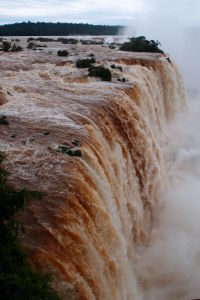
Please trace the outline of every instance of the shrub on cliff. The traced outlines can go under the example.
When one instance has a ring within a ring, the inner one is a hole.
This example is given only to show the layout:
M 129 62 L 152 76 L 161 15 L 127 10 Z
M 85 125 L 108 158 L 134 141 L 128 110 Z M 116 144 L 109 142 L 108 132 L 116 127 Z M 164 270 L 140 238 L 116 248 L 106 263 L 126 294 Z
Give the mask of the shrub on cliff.
M 59 56 L 65 57 L 69 55 L 68 51 L 66 50 L 58 50 L 57 53 L 58 57 Z
M 10 42 L 6 41 L 3 41 L 2 43 L 2 47 L 3 51 L 8 52 L 15 52 L 22 51 L 23 49 L 21 46 L 17 45 L 14 43 L 13 46 Z
M 71 147 L 63 146 L 59 146 L 56 151 L 64 154 L 68 154 L 69 156 L 80 157 L 81 157 L 82 159 L 83 155 L 80 149 L 74 149 Z M 74 145 L 75 145 L 75 143 L 71 143 Z M 77 143 L 76 144 L 77 146 Z
M 31 41 L 30 41 L 27 46 L 27 49 L 34 49 L 35 47 L 35 43 Z
M 102 45 L 105 43 L 103 41 L 95 40 L 80 40 L 81 44 L 84 45 Z
M 78 59 L 76 62 L 76 67 L 79 68 L 88 68 L 92 65 L 91 64 L 96 62 L 94 58 L 90 58 L 92 59 Z
M 4 116 L 0 116 L 0 125 L 9 125 L 9 123 L 6 116 L 2 115 Z
M 3 41 L 2 43 L 2 47 L 3 51 L 8 52 L 9 52 L 9 51 L 11 47 L 11 43 L 7 41 Z
M 3 159 L 3 155 L 0 153 L 0 296 L 1 300 L 20 300 L 24 299 L 35 300 L 60 300 L 59 296 L 52 289 L 49 284 L 51 279 L 50 279 L 49 275 L 41 275 L 40 273 L 31 270 L 25 253 L 22 248 L 21 243 L 18 237 L 19 232 L 24 230 L 22 225 L 17 216 L 23 211 L 26 201 L 32 198 L 39 198 L 43 197 L 40 193 L 23 190 L 17 191 L 13 190 L 7 183 L 8 173 L 1 168 L 1 163 Z
M 44 44 L 35 44 L 35 43 L 30 41 L 27 46 L 27 49 L 37 50 L 41 48 L 45 48 L 48 46 Z
M 121 66 L 117 66 L 113 64 L 110 66 L 112 69 L 117 69 L 122 72 L 123 71 Z
M 140 36 L 138 37 L 131 38 L 130 37 L 129 42 L 125 42 L 120 48 L 120 50 L 126 51 L 141 52 L 146 52 L 159 53 L 163 53 L 163 51 L 158 47 L 161 45 L 160 42 L 152 40 L 147 40 L 144 36 Z
M 13 52 L 18 52 L 23 50 L 23 49 L 20 45 L 16 45 L 14 42 L 14 44 L 10 51 Z
M 112 77 L 112 75 L 109 69 L 108 69 L 101 65 L 99 66 L 95 66 L 91 65 L 88 70 L 89 72 L 88 76 L 94 76 L 99 77 L 102 79 L 100 80 L 107 81 L 111 81 Z
M 78 40 L 77 39 L 67 38 L 59 38 L 55 41 L 60 42 L 64 44 L 75 44 L 75 46 L 78 42 Z

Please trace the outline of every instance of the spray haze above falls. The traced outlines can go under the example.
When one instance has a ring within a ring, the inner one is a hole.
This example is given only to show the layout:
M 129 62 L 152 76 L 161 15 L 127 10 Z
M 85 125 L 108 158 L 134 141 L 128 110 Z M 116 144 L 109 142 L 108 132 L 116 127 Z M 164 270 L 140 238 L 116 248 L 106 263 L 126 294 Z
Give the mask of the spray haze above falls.
M 198 298 L 200 294 L 198 288 L 198 278 L 192 280 L 194 274 L 198 274 L 199 240 L 198 229 L 198 212 L 196 208 L 199 192 L 198 183 L 199 173 L 198 110 L 194 100 L 194 108 L 187 110 L 183 80 L 174 62 L 166 59 L 164 54 L 156 53 L 136 53 L 124 52 L 99 45 L 64 45 L 70 54 L 67 58 L 57 57 L 58 43 L 50 42 L 45 50 L 39 52 L 28 50 L 18 53 L 0 54 L 1 81 L 0 114 L 6 116 L 9 124 L 0 126 L 0 150 L 7 153 L 3 166 L 10 172 L 10 184 L 16 188 L 26 188 L 43 192 L 47 196 L 41 201 L 32 200 L 25 211 L 23 219 L 26 232 L 22 238 L 32 266 L 44 272 L 53 273 L 53 286 L 63 299 L 109 299 L 140 300 L 148 298 L 154 300 Z M 95 77 L 88 77 L 86 69 L 77 69 L 75 63 L 77 58 L 89 57 L 93 53 L 97 61 L 111 70 L 113 78 L 112 82 L 101 81 Z M 190 116 L 195 116 L 193 124 L 190 124 Z M 25 38 L 21 38 L 21 44 L 26 43 Z M 188 200 L 188 196 L 192 198 L 190 207 Z M 195 218 L 195 222 L 191 224 L 191 218 Z M 123 77 L 125 82 L 119 81 Z

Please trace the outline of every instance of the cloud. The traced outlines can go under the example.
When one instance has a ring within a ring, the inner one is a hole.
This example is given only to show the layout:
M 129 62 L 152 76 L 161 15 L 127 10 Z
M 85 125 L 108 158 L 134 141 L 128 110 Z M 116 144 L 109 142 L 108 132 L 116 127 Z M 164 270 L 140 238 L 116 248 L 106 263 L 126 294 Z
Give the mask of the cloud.
M 163 17 L 168 18 L 169 24 L 172 18 L 179 24 L 192 25 L 199 25 L 200 15 L 200 0 L 119 0 L 103 0 L 99 1 L 85 0 L 32 0 L 28 1 L 22 0 L 1 0 L 0 13 L 0 22 L 8 20 L 17 21 L 26 19 L 35 20 L 64 21 L 74 21 L 78 22 L 85 20 L 91 21 L 95 23 L 126 24 L 133 22 L 141 21 L 150 19 L 155 20 Z
M 28 20 L 33 20 L 64 21 L 81 22 L 83 21 L 104 24 L 130 24 L 135 22 L 135 24 L 139 21 L 151 20 L 159 26 L 159 21 L 164 18 L 168 19 L 169 25 L 172 19 L 176 21 L 177 24 L 188 26 L 193 25 L 200 25 L 200 0 L 118 0 L 103 0 L 99 1 L 85 0 L 32 0 L 28 1 L 22 0 L 1 0 L 0 13 L 0 23 Z
M 142 17 L 148 12 L 148 4 L 142 0 L 126 0 L 122 1 L 110 0 L 111 1 L 103 0 L 98 2 L 90 0 L 32 0 L 28 1 L 22 0 L 1 0 L 0 15 L 0 21 L 8 19 L 10 21 L 29 19 L 45 20 L 47 19 L 53 21 L 69 21 L 80 22 L 83 20 L 87 20 L 96 23 L 105 24 L 103 23 L 118 24 L 126 24 L 132 20 Z

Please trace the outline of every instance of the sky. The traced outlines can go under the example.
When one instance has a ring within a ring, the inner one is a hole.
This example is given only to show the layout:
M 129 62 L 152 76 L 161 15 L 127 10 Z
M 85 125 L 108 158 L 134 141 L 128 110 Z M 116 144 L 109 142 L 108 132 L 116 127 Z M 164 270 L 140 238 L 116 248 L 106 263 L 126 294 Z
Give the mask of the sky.
M 154 21 L 155 18 L 163 17 L 175 20 L 179 26 L 186 26 L 196 27 L 200 26 L 200 0 L 103 0 L 99 1 L 89 0 L 0 0 L 0 24 L 26 21 L 31 20 L 29 21 L 80 22 L 98 24 L 125 25 L 132 25 L 132 24 L 150 20 Z

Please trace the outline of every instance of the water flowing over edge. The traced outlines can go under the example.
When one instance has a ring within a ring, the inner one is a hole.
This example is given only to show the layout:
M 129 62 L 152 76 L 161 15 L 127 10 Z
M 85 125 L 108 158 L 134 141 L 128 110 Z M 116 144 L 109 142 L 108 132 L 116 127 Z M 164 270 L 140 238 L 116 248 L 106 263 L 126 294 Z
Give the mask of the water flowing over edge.
M 9 149 L 12 167 L 18 169 L 17 175 L 20 185 L 25 180 L 48 194 L 42 203 L 32 202 L 26 211 L 24 221 L 27 229 L 24 239 L 24 244 L 30 255 L 30 262 L 44 271 L 51 271 L 55 277 L 54 286 L 64 299 L 140 299 L 135 271 L 135 261 L 140 248 L 149 242 L 150 233 L 160 206 L 159 193 L 166 181 L 163 165 L 163 153 L 161 149 L 165 142 L 165 132 L 168 121 L 172 120 L 176 113 L 186 109 L 184 89 L 182 79 L 174 63 L 170 63 L 162 57 L 151 61 L 118 59 L 118 63 L 123 64 L 129 84 L 122 87 L 91 82 L 81 86 L 78 93 L 76 84 L 56 96 L 62 99 L 56 103 L 49 99 L 44 110 L 44 95 L 33 88 L 33 92 L 40 95 L 30 100 L 29 107 L 22 99 L 20 103 L 23 107 L 22 113 L 26 117 L 21 125 L 21 132 L 25 126 L 27 131 L 31 131 L 31 117 L 38 121 L 39 127 L 43 129 L 46 118 L 50 121 L 57 139 L 56 144 L 47 145 L 41 139 L 37 148 L 28 142 L 24 148 L 1 141 L 1 148 Z M 74 149 L 81 150 L 82 158 L 67 156 L 56 151 L 57 147 L 65 138 L 65 147 L 73 140 L 78 141 Z M 21 110 L 17 103 L 2 105 L 1 112 L 6 112 L 13 117 L 14 106 L 17 113 Z M 55 110 L 55 118 L 48 109 L 47 104 L 52 105 Z M 70 94 L 66 101 L 64 93 Z

